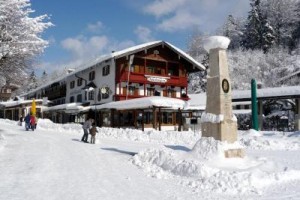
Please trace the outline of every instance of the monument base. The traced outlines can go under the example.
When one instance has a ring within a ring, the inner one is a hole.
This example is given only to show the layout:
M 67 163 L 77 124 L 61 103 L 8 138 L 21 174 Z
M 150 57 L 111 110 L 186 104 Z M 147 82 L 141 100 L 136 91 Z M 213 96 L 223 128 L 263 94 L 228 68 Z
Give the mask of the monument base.
M 202 135 L 202 137 L 212 137 L 216 140 L 222 141 L 226 141 L 229 143 L 235 143 L 233 142 L 237 141 L 237 122 L 232 120 L 228 120 L 217 123 L 205 122 L 201 123 Z
M 245 152 L 244 149 L 229 149 L 224 151 L 226 159 L 227 158 L 232 158 L 236 157 L 243 158 L 245 156 Z

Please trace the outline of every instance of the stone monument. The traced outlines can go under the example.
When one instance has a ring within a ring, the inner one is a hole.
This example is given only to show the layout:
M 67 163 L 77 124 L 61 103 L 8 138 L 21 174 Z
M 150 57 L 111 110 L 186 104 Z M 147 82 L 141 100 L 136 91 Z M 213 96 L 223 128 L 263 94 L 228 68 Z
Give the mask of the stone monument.
M 201 121 L 202 137 L 212 137 L 217 140 L 222 141 L 226 141 L 229 143 L 234 143 L 237 139 L 237 118 L 233 115 L 232 110 L 231 82 L 230 80 L 228 67 L 226 50 L 230 42 L 228 38 L 221 36 L 213 36 L 208 38 L 205 42 L 204 47 L 207 52 L 209 52 L 209 70 L 207 78 L 207 95 L 206 108 L 205 113 L 203 113 L 201 117 Z M 243 151 L 240 149 L 232 149 L 225 152 L 225 157 L 243 157 Z

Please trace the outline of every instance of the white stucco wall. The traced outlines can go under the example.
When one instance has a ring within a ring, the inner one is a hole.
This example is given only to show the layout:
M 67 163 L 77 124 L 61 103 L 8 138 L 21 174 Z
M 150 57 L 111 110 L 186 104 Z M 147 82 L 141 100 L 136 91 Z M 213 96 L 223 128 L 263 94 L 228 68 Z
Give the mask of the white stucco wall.
M 110 59 L 106 61 L 103 61 L 84 70 L 77 73 L 77 76 L 87 80 L 87 84 L 91 83 L 89 82 L 94 82 L 94 84 L 98 87 L 94 90 L 95 94 L 95 100 L 91 100 L 87 99 L 87 101 L 85 101 L 85 91 L 81 89 L 85 86 L 85 82 L 83 79 L 83 82 L 81 86 L 77 86 L 77 80 L 78 78 L 74 75 L 71 76 L 66 79 L 67 86 L 66 103 L 70 103 L 70 96 L 74 96 L 76 103 L 76 98 L 78 94 L 82 94 L 82 98 L 83 102 L 91 102 L 90 103 L 91 105 L 95 103 L 100 104 L 104 103 L 111 102 L 115 93 L 115 64 L 113 59 Z M 103 87 L 108 87 L 109 89 L 109 98 L 105 99 L 100 98 L 102 99 L 98 102 L 98 96 L 99 90 Z M 108 64 L 110 67 L 110 72 L 107 76 L 103 76 L 102 71 L 103 67 L 107 66 Z M 93 71 L 95 71 L 95 79 L 91 81 L 89 81 L 89 73 Z M 75 87 L 71 89 L 70 90 L 70 85 L 71 81 L 75 81 Z

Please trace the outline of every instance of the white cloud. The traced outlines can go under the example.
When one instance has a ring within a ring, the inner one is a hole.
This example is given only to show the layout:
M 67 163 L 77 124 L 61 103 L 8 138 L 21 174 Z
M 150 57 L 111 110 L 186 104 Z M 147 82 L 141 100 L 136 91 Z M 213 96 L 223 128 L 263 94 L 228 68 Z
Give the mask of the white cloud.
M 98 21 L 94 24 L 88 24 L 87 26 L 87 30 L 93 33 L 97 33 L 101 32 L 104 27 L 103 23 L 101 21 Z
M 156 17 L 160 17 L 166 15 L 175 11 L 186 3 L 187 0 L 171 0 L 173 1 L 167 0 L 157 0 L 152 3 L 147 5 L 144 9 L 145 12 L 151 14 L 155 15 Z
M 134 32 L 137 36 L 140 42 L 146 42 L 153 41 L 154 39 L 151 34 L 151 30 L 148 28 L 144 26 L 140 26 L 140 24 L 134 31 Z
M 105 36 L 94 36 L 90 38 L 89 38 L 82 36 L 77 36 L 79 37 L 72 38 L 68 38 L 62 41 L 61 44 L 63 48 L 71 52 L 75 58 L 92 57 L 90 56 L 102 54 L 105 49 L 108 43 L 108 38 Z
M 236 14 L 237 12 L 247 14 L 247 10 L 249 9 L 249 2 L 245 0 L 171 0 L 156 0 L 144 6 L 143 11 L 147 14 L 152 15 L 156 17 L 158 23 L 156 29 L 169 32 L 175 32 L 179 30 L 185 30 L 196 26 L 200 27 L 205 30 L 214 30 L 220 26 L 224 21 L 229 14 Z
M 157 27 L 161 30 L 171 32 L 178 30 L 184 30 L 191 27 L 195 26 L 199 26 L 201 23 L 202 22 L 200 18 L 194 18 L 194 16 L 192 14 L 185 11 L 178 11 L 173 17 L 163 20 Z

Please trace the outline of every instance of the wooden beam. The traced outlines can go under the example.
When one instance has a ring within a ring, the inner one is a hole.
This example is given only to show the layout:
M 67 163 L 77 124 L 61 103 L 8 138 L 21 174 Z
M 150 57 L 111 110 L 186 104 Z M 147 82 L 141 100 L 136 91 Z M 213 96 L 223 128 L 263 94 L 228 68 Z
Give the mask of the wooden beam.
M 161 108 L 159 108 L 158 113 L 159 117 L 158 115 L 159 119 L 158 117 L 159 121 L 159 131 L 161 131 L 162 115 L 161 110 Z
M 144 110 L 142 110 L 142 121 L 141 119 L 142 127 L 142 131 L 144 131 Z
M 153 107 L 152 110 L 153 116 L 152 119 L 153 117 L 152 122 L 153 127 L 156 131 L 156 107 Z
M 178 131 L 181 131 L 182 129 L 182 113 L 180 108 L 178 108 L 178 118 L 179 116 L 178 123 Z

